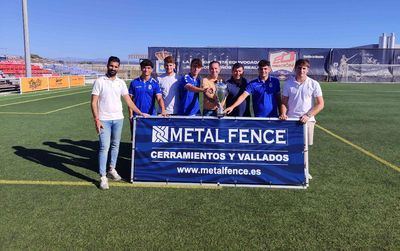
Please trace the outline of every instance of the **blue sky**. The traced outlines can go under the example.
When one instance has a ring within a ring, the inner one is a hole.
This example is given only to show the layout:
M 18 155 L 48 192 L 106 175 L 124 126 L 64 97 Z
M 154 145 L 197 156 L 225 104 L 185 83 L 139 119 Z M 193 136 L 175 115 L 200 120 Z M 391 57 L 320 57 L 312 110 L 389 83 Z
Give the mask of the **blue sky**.
M 117 0 L 111 1 L 95 0 L 28 0 L 30 38 L 31 52 L 48 58 L 71 57 L 92 59 L 97 58 L 106 58 L 110 55 L 116 55 L 124 59 L 131 53 L 147 53 L 148 46 L 219 47 L 285 47 L 326 48 L 351 47 L 367 44 L 378 43 L 379 36 L 384 32 L 388 33 L 393 32 L 398 36 L 396 44 L 400 44 L 400 0 L 363 1 L 343 0 L 332 1 L 316 0 L 282 0 L 278 1 L 260 0 L 237 1 L 231 0 L 208 0 L 196 1 L 172 0 L 158 1 Z M 6 53 L 23 56 L 22 8 L 20 0 L 0 0 L 0 54 Z

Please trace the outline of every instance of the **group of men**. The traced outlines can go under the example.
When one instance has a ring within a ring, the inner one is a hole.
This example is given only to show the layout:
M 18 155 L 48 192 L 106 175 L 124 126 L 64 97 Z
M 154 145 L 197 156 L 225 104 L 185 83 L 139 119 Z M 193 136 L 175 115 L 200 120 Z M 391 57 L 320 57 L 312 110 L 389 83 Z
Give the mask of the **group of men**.
M 156 78 L 152 78 L 153 68 L 153 62 L 147 59 L 140 62 L 141 76 L 130 82 L 129 90 L 126 86 L 125 82 L 116 76 L 121 61 L 116 57 L 110 57 L 107 64 L 107 74 L 97 79 L 93 86 L 91 106 L 100 145 L 99 158 L 100 189 L 109 189 L 107 176 L 114 180 L 122 179 L 115 170 L 123 122 L 122 104 L 120 97 L 123 97 L 128 106 L 130 120 L 137 115 L 145 117 L 158 114 L 162 116 L 178 115 L 185 116 L 217 116 L 218 103 L 216 83 L 223 81 L 219 75 L 221 69 L 218 61 L 209 62 L 209 75 L 200 79 L 200 73 L 203 67 L 202 61 L 194 58 L 190 63 L 190 72 L 180 77 L 175 72 L 176 65 L 173 57 L 169 56 L 164 59 L 165 73 Z M 258 77 L 249 82 L 244 78 L 244 66 L 238 62 L 233 65 L 231 78 L 226 81 L 228 94 L 225 103 L 226 105 L 224 112 L 227 116 L 251 116 L 250 107 L 250 95 L 252 99 L 254 117 L 268 117 L 281 119 L 296 118 L 302 123 L 307 124 L 309 145 L 313 145 L 313 136 L 315 117 L 324 107 L 324 101 L 319 83 L 307 76 L 311 63 L 306 59 L 298 59 L 295 64 L 295 76 L 285 81 L 282 94 L 279 79 L 269 76 L 272 70 L 269 60 L 260 60 L 258 64 Z M 199 101 L 199 93 L 203 93 L 203 111 L 201 112 Z M 109 168 L 107 173 L 107 156 L 110 148 L 110 155 Z M 158 111 L 154 104 L 158 102 Z

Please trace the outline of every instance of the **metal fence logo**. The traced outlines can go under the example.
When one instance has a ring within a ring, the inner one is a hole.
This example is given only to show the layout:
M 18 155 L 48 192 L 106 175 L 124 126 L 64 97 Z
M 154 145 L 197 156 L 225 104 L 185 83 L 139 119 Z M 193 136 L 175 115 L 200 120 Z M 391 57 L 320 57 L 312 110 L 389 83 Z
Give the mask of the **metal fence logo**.
M 181 127 L 159 126 L 154 125 L 152 128 L 152 143 L 181 143 L 190 144 L 207 143 L 230 144 L 263 144 L 286 145 L 287 143 L 288 133 L 286 128 L 273 128 L 269 129 L 263 128 L 231 128 L 197 127 Z
M 161 143 L 166 143 L 168 142 L 169 128 L 168 126 L 153 126 L 152 131 L 152 142 L 158 143 L 163 142 Z

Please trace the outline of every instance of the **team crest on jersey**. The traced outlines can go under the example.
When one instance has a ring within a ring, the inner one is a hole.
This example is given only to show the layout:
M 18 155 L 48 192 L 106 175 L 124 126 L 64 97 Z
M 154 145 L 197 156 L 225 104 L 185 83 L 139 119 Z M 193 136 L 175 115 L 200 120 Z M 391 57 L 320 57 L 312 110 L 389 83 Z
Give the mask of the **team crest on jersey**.
M 148 89 L 151 90 L 152 88 L 151 84 L 150 86 L 149 84 Z

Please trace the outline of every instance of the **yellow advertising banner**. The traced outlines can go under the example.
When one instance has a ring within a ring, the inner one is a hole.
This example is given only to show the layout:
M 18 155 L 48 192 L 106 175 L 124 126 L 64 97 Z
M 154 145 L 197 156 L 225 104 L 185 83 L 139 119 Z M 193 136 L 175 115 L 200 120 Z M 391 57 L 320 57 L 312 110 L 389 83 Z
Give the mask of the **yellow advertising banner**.
M 49 88 L 49 79 L 46 77 L 34 77 L 32 78 L 21 78 L 20 85 L 20 91 L 21 93 L 38 91 L 41 90 L 48 90 Z
M 83 76 L 69 76 L 70 80 L 70 84 L 71 88 L 73 86 L 84 86 L 85 84 L 85 77 Z
M 58 77 L 49 77 L 49 88 L 52 89 L 65 88 L 69 88 L 69 81 L 70 81 L 68 76 L 60 76 Z

